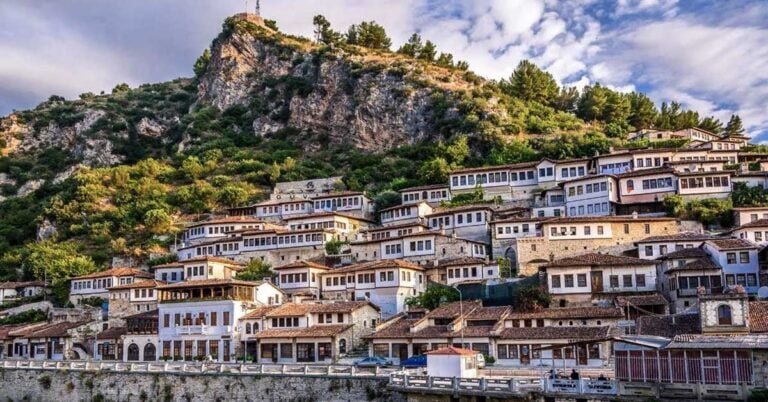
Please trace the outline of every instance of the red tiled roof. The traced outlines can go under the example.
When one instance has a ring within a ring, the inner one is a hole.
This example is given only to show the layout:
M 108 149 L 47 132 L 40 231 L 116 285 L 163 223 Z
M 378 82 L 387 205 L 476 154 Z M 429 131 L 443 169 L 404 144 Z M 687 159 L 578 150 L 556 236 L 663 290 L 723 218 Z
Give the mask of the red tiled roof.
M 506 328 L 502 330 L 499 336 L 500 339 L 529 340 L 527 339 L 561 339 L 572 340 L 577 339 L 581 340 L 600 339 L 608 338 L 610 331 L 610 327 L 606 326 L 601 327 L 535 327 L 513 328 Z
M 574 307 L 548 308 L 537 311 L 529 312 L 512 312 L 506 319 L 566 319 L 571 318 L 575 319 L 592 318 L 622 318 L 624 315 L 620 309 L 616 307 L 606 307 L 589 306 L 585 307 Z
M 127 334 L 127 327 L 113 327 L 105 330 L 101 332 L 96 335 L 96 339 L 119 339 L 123 335 Z
M 241 320 L 248 319 L 255 319 L 264 317 L 268 313 L 273 310 L 280 306 L 272 305 L 270 306 L 260 306 L 250 311 L 242 317 L 240 318 Z
M 459 302 L 454 302 L 443 304 L 429 312 L 425 317 L 435 319 L 457 318 L 462 311 L 465 314 L 469 314 L 478 308 L 482 307 L 482 302 L 479 300 L 466 300 Z
M 702 249 L 697 247 L 693 247 L 689 248 L 685 248 L 668 253 L 657 258 L 658 259 L 679 259 L 702 258 L 708 258 L 709 256 L 707 252 Z
M 315 325 L 305 328 L 270 329 L 258 332 L 255 337 L 260 339 L 277 338 L 305 338 L 328 337 L 336 336 L 353 327 L 353 324 L 334 324 L 332 325 Z
M 148 272 L 135 268 L 119 267 L 115 267 L 117 268 L 112 268 L 102 271 L 76 277 L 72 278 L 73 280 L 90 279 L 96 278 L 117 277 L 121 277 L 132 276 L 146 278 L 153 278 L 152 274 Z
M 283 265 L 274 267 L 271 269 L 276 270 L 286 269 L 305 268 L 311 268 L 327 270 L 332 269 L 329 267 L 324 265 L 309 261 L 305 260 L 300 260 Z
M 4 282 L 0 283 L 0 289 L 16 289 L 26 287 L 43 287 L 47 286 L 45 282 L 41 281 L 30 281 L 26 282 Z
M 768 301 L 754 301 L 749 303 L 749 322 L 750 332 L 761 333 L 768 332 Z
M 604 222 L 617 222 L 621 223 L 644 222 L 655 222 L 674 221 L 678 219 L 671 217 L 663 217 L 641 216 L 634 217 L 629 215 L 625 216 L 596 216 L 592 217 L 588 216 L 578 217 L 580 216 L 572 217 L 562 217 L 552 218 L 542 222 L 542 223 L 547 225 L 554 224 L 585 223 L 595 222 L 599 223 Z
M 388 260 L 379 260 L 359 263 L 331 270 L 324 274 L 336 274 L 378 269 L 395 269 L 399 268 L 410 269 L 424 272 L 425 268 L 416 264 L 404 260 L 394 259 Z
M 708 240 L 707 243 L 711 244 L 720 250 L 745 249 L 754 249 L 758 247 L 754 244 L 744 239 L 720 239 L 716 240 Z
M 709 257 L 702 257 L 688 263 L 682 266 L 675 266 L 668 269 L 667 272 L 671 272 L 687 270 L 701 270 L 716 269 L 720 269 L 720 267 L 709 259 Z
M 158 286 L 167 284 L 166 282 L 153 279 L 149 279 L 151 280 L 137 281 L 133 282 L 133 283 L 116 286 L 110 288 L 107 290 L 119 290 L 134 289 L 151 288 L 155 288 Z
M 703 234 L 692 232 L 681 232 L 675 234 L 651 236 L 638 241 L 636 243 L 656 242 L 677 241 L 702 241 L 714 239 L 719 239 L 719 237 L 710 235 Z
M 201 287 L 205 286 L 226 285 L 258 286 L 264 283 L 264 281 L 247 281 L 225 278 L 219 278 L 215 279 L 190 280 L 167 284 L 158 286 L 157 289 L 162 290 L 185 288 Z
M 455 346 L 448 346 L 446 347 L 426 352 L 423 354 L 430 355 L 449 355 L 470 356 L 476 356 L 479 352 L 472 350 L 454 347 Z
M 491 306 L 487 307 L 480 307 L 476 308 L 465 316 L 467 320 L 498 320 L 509 314 L 511 310 L 511 306 Z
M 483 265 L 487 263 L 485 259 L 480 258 L 476 257 L 460 257 L 438 260 L 438 263 L 437 267 L 449 267 L 453 266 L 476 265 Z
M 768 227 L 768 219 L 758 219 L 760 220 L 753 221 L 742 225 L 735 229 L 749 228 L 754 227 Z
M 233 266 L 233 268 L 237 266 L 244 266 L 245 264 L 243 263 L 224 258 L 212 256 L 204 256 L 202 257 L 197 257 L 189 259 L 183 260 L 178 261 L 170 263 L 157 265 L 153 267 L 155 269 L 160 268 L 179 267 L 189 263 L 208 262 L 214 262 L 226 264 Z
M 643 295 L 639 295 L 617 296 L 615 300 L 617 305 L 621 307 L 624 307 L 628 305 L 639 306 L 649 306 L 668 305 L 669 301 L 662 295 L 658 293 L 652 293 L 654 294 Z
M 636 323 L 638 335 L 659 336 L 667 338 L 671 338 L 678 335 L 689 334 L 697 334 L 701 332 L 699 314 L 677 314 L 675 315 L 653 316 L 649 315 L 637 317 Z
M 277 308 L 265 313 L 265 317 L 271 317 L 302 316 L 311 313 L 347 313 L 366 306 L 370 306 L 379 311 L 377 306 L 368 301 L 340 301 L 342 302 L 318 303 L 309 302 L 307 303 L 287 303 L 282 305 Z
M 610 255 L 610 254 L 590 253 L 572 257 L 568 257 L 553 261 L 545 266 L 549 268 L 583 266 L 607 266 L 630 265 L 654 265 L 657 263 L 652 260 L 647 260 L 631 257 Z

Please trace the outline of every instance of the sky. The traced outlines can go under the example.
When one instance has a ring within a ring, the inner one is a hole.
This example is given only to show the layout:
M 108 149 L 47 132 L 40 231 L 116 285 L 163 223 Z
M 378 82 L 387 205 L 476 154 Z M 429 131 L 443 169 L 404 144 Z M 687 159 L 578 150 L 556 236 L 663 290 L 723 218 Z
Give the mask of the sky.
M 312 37 L 312 16 L 322 14 L 340 31 L 363 20 L 374 20 L 384 26 L 397 49 L 414 31 L 437 44 L 439 50 L 453 53 L 456 60 L 466 60 L 474 72 L 492 79 L 507 78 L 521 59 L 529 59 L 554 75 L 560 83 L 579 87 L 597 82 L 624 91 L 638 90 L 646 93 L 659 105 L 664 101 L 677 101 L 705 116 L 715 116 L 725 123 L 731 114 L 738 113 L 755 142 L 768 142 L 768 1 L 762 0 L 462 0 L 261 0 L 261 15 L 275 20 L 284 32 Z M 191 76 L 193 62 L 219 32 L 225 17 L 246 10 L 246 0 L 1 0 L 0 5 L 0 115 L 32 107 L 54 94 L 76 99 L 78 93 L 108 91 L 117 83 L 126 82 L 132 86 Z M 255 0 L 248 0 L 247 7 L 253 11 Z

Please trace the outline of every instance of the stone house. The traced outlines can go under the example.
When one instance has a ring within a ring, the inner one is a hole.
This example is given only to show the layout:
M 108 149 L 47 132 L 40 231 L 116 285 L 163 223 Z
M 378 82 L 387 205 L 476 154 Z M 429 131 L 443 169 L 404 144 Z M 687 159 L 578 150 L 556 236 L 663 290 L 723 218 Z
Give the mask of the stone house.
M 659 266 L 659 283 L 661 292 L 669 300 L 672 313 L 680 313 L 696 305 L 700 294 L 703 288 L 706 293 L 715 293 L 722 292 L 723 286 L 722 269 L 712 261 L 708 253 L 699 247 L 694 248 L 685 248 L 665 254 L 657 259 L 661 262 Z
M 424 220 L 432 230 L 441 230 L 444 234 L 456 236 L 462 238 L 485 243 L 489 243 L 489 235 L 490 227 L 489 223 L 493 215 L 493 210 L 489 205 L 470 205 L 447 208 L 437 208 L 431 213 L 425 216 Z
M 330 364 L 361 344 L 362 337 L 371 333 L 381 318 L 379 307 L 367 301 L 342 301 L 340 302 L 319 302 L 289 303 L 273 308 L 265 307 L 259 308 L 243 317 L 240 323 L 247 335 L 241 337 L 245 354 L 249 356 L 256 356 L 259 363 L 308 363 L 317 362 Z
M 466 256 L 470 257 L 487 258 L 488 254 L 487 243 L 461 238 L 454 235 L 446 235 L 442 231 L 432 230 L 430 231 L 416 231 L 396 236 L 364 240 L 357 240 L 350 243 L 352 257 L 358 261 L 366 261 L 380 259 L 402 259 L 421 265 L 429 265 L 440 259 Z
M 6 354 L 6 357 L 37 360 L 57 360 L 84 359 L 88 357 L 88 348 L 85 344 L 87 338 L 96 334 L 101 328 L 101 321 L 88 321 L 70 322 L 66 321 L 37 323 L 24 326 L 9 331 L 8 335 L 11 340 L 12 354 Z
M 46 290 L 48 286 L 45 282 L 39 281 L 30 281 L 28 282 L 4 282 L 0 283 L 0 305 L 23 298 L 35 297 L 43 294 Z
M 747 240 L 754 243 L 759 246 L 764 246 L 768 244 L 768 218 L 765 218 L 747 222 L 741 225 L 732 230 L 730 233 L 733 237 L 740 239 Z
M 399 190 L 402 204 L 413 204 L 421 202 L 425 202 L 433 206 L 437 206 L 442 202 L 451 200 L 450 186 L 442 184 L 437 184 L 435 185 L 430 185 L 406 188 Z
M 738 226 L 744 225 L 748 223 L 763 219 L 768 219 L 768 207 L 741 207 L 737 208 L 733 208 L 734 220 L 735 225 Z M 768 188 L 768 186 L 764 186 L 764 188 Z
M 330 267 L 310 261 L 303 260 L 271 268 L 277 273 L 277 278 L 276 285 L 289 296 L 296 294 L 307 295 L 314 298 L 319 298 L 321 291 L 321 275 L 331 269 Z
M 109 307 L 108 316 L 110 320 L 122 318 L 139 313 L 157 309 L 157 287 L 167 283 L 154 279 L 141 281 L 109 288 Z
M 262 219 L 252 218 L 241 216 L 228 216 L 226 217 L 216 218 L 193 223 L 185 227 L 182 237 L 182 247 L 199 244 L 200 243 L 222 238 L 227 237 L 239 231 L 248 229 L 255 230 L 263 230 L 271 226 Z
M 379 210 L 380 223 L 384 226 L 391 226 L 422 223 L 424 217 L 433 212 L 434 208 L 426 202 L 421 201 L 417 203 L 397 205 L 392 207 L 386 208 Z
M 758 247 L 749 241 L 741 239 L 717 239 L 713 240 L 707 240 L 702 247 L 710 255 L 712 260 L 722 268 L 724 286 L 733 287 L 737 285 L 743 286 L 747 293 L 755 294 L 760 286 L 758 254 Z
M 692 232 L 681 232 L 679 233 L 658 235 L 642 238 L 634 243 L 637 247 L 638 257 L 642 259 L 657 259 L 672 252 L 680 251 L 684 249 L 699 248 L 708 240 L 717 240 L 721 237 Z

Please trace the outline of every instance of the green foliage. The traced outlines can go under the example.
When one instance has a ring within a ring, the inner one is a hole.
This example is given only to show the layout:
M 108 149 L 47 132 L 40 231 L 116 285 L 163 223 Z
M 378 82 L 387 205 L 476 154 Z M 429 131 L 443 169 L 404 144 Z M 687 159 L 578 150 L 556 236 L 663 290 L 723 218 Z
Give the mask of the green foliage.
M 766 389 L 755 389 L 750 392 L 749 398 L 748 396 L 747 402 L 764 402 L 768 401 L 768 390 Z
M 542 71 L 534 64 L 527 60 L 522 60 L 513 72 L 508 81 L 503 79 L 500 84 L 503 91 L 511 96 L 527 101 L 539 102 L 546 105 L 553 104 L 555 99 L 559 95 L 560 90 L 554 78 L 550 73 Z
M 732 226 L 733 222 L 732 210 L 733 206 L 731 199 L 714 199 L 710 198 L 685 202 L 680 195 L 666 196 L 663 202 L 666 209 L 670 215 L 685 219 L 695 220 L 700 222 L 705 225 L 718 225 L 722 227 L 727 227 Z
M 276 21 L 271 19 L 265 19 L 264 22 L 265 25 L 269 28 L 275 31 L 279 31 L 279 29 Z
M 241 271 L 237 273 L 236 279 L 248 281 L 260 281 L 273 278 L 276 275 L 269 264 L 265 263 L 259 259 L 254 259 L 248 263 L 248 265 Z
M 49 241 L 30 243 L 22 250 L 24 269 L 32 273 L 34 277 L 40 280 L 46 279 L 52 284 L 54 298 L 60 303 L 64 303 L 68 297 L 70 278 L 95 272 L 97 269 L 95 264 L 91 258 L 82 254 L 78 245 L 74 243 L 54 243 Z
M 112 94 L 117 94 L 124 93 L 130 91 L 130 86 L 126 83 L 120 83 L 115 86 L 112 90 Z
M 364 21 L 359 24 L 354 24 L 349 27 L 346 37 L 347 44 L 363 46 L 371 49 L 388 50 L 391 46 L 391 40 L 387 35 L 384 27 L 378 24 L 374 21 Z
M 738 182 L 733 183 L 733 189 L 731 193 L 731 197 L 734 207 L 753 207 L 768 206 L 768 190 L 763 189 L 762 187 L 756 186 L 751 187 L 746 185 L 746 183 Z
M 343 247 L 349 243 L 338 239 L 333 239 L 326 242 L 324 247 L 326 255 L 336 255 L 341 254 Z
M 720 134 L 723 130 L 723 126 L 719 119 L 715 118 L 711 116 L 707 117 L 700 122 L 697 127 L 716 134 Z
M 414 307 L 419 307 L 432 310 L 438 307 L 442 304 L 457 301 L 460 299 L 460 294 L 458 289 L 435 283 L 429 283 L 425 291 L 419 295 L 410 297 L 406 299 L 406 305 Z
M 313 19 L 313 24 L 315 27 L 315 34 L 317 38 L 318 42 L 320 42 L 330 46 L 336 46 L 342 43 L 343 37 L 340 33 L 335 31 L 331 29 L 331 25 L 329 21 L 322 15 L 316 15 Z
M 204 74 L 207 69 L 211 56 L 210 49 L 205 49 L 201 56 L 200 55 L 194 64 L 193 69 L 196 77 L 199 78 Z
M 477 204 L 482 203 L 486 203 L 489 201 L 484 200 L 484 194 L 482 188 L 478 184 L 473 191 L 474 192 L 454 195 L 450 201 L 441 201 L 441 206 L 446 207 L 454 207 L 466 205 Z
M 423 46 L 422 40 L 420 35 L 416 33 L 413 33 L 406 43 L 401 46 L 397 51 L 397 53 L 416 58 L 420 53 Z
M 744 134 L 745 130 L 744 130 L 741 118 L 737 115 L 733 114 L 730 118 L 724 130 L 724 134 L 727 136 L 736 135 L 740 135 Z
M 94 307 L 101 307 L 104 303 L 104 299 L 100 297 L 96 296 L 92 297 L 85 297 L 78 300 L 78 304 L 80 305 L 84 305 Z
M 551 302 L 551 298 L 546 287 L 542 285 L 537 286 L 533 285 L 522 286 L 515 289 L 513 297 L 515 301 L 515 307 L 521 311 L 534 311 L 543 308 L 548 307 Z
M 7 316 L 7 317 L 0 319 L 0 325 L 19 324 L 26 324 L 39 322 L 46 321 L 48 317 L 47 312 L 37 309 L 32 310 L 28 310 L 17 314 Z

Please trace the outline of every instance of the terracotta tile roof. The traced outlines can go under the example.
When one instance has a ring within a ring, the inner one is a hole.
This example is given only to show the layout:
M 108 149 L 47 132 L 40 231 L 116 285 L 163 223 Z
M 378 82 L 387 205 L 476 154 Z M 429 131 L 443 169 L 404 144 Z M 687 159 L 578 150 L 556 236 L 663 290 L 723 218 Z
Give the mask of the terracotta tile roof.
M 628 305 L 641 306 L 649 306 L 668 305 L 669 301 L 665 297 L 659 293 L 652 293 L 654 294 L 642 295 L 637 295 L 617 296 L 615 300 L 617 305 L 621 307 L 624 307 Z
M 735 229 L 739 229 L 755 227 L 768 227 L 768 219 L 758 219 L 760 220 L 753 221 L 742 225 Z
M 748 249 L 757 249 L 757 246 L 749 241 L 741 239 L 720 239 L 716 240 L 708 240 L 707 243 L 711 244 L 720 250 Z
M 341 302 L 319 303 L 310 302 L 306 303 L 287 303 L 282 305 L 277 308 L 270 311 L 265 314 L 266 317 L 273 317 L 302 316 L 311 313 L 349 313 L 353 311 L 366 306 L 370 306 L 379 311 L 377 306 L 368 301 L 339 301 Z
M 10 337 L 9 335 L 12 331 L 20 329 L 29 324 L 7 324 L 9 325 L 4 325 L 0 326 L 0 341 L 3 341 L 9 339 Z
M 218 279 L 187 280 L 187 281 L 172 283 L 158 286 L 157 289 L 162 290 L 185 288 L 201 287 L 206 286 L 229 285 L 258 286 L 266 282 L 262 281 L 246 281 L 234 279 L 222 278 Z
M 335 192 L 332 192 L 320 195 L 313 197 L 313 199 L 333 198 L 337 197 L 356 196 L 363 195 L 361 196 L 365 196 L 367 195 L 363 192 L 355 191 L 339 191 Z
M 454 207 L 439 207 L 434 209 L 432 213 L 428 214 L 427 217 L 434 216 L 463 212 L 470 211 L 489 210 L 493 211 L 492 204 L 488 203 L 484 204 L 466 205 Z
M 366 337 L 369 338 L 376 339 L 391 338 L 398 338 L 409 337 L 411 336 L 410 327 L 420 321 L 420 319 L 410 319 L 401 317 L 395 322 L 382 328 L 376 330 L 376 332 Z
M 672 173 L 676 172 L 673 168 L 667 167 L 656 167 L 658 168 L 642 169 L 614 175 L 619 179 L 636 177 L 654 175 Z
M 305 338 L 330 337 L 338 335 L 353 327 L 353 324 L 334 324 L 332 325 L 316 325 L 306 328 L 300 328 L 270 329 L 259 332 L 254 336 L 259 339 L 278 338 Z
M 675 174 L 677 176 L 685 176 L 683 177 L 692 176 L 701 176 L 720 175 L 724 175 L 726 174 L 730 176 L 737 172 L 734 170 L 719 170 L 717 171 L 704 171 L 686 172 L 682 172 L 676 171 Z
M 438 260 L 438 265 L 436 266 L 440 268 L 445 267 L 459 266 L 470 265 L 484 265 L 488 262 L 484 259 L 476 257 L 468 257 L 464 256 L 464 257 L 451 258 L 447 259 Z
M 264 220 L 241 216 L 229 216 L 227 217 L 215 218 L 203 221 L 195 222 L 186 226 L 186 228 L 198 227 L 199 226 L 216 224 L 231 223 L 264 223 Z
M 87 324 L 91 321 L 81 321 L 79 322 L 67 322 L 47 323 L 41 326 L 27 329 L 25 328 L 18 332 L 14 331 L 11 335 L 20 337 L 29 338 L 63 337 L 70 337 L 68 330 L 73 329 Z
M 45 282 L 41 281 L 30 281 L 26 282 L 4 282 L 0 283 L 0 289 L 16 289 L 26 287 L 43 287 L 47 286 Z
M 364 230 L 359 231 L 362 233 L 374 233 L 395 230 L 402 228 L 411 227 L 420 227 L 426 229 L 430 228 L 428 226 L 422 223 L 418 222 L 412 222 L 408 223 L 405 223 L 394 225 L 378 227 L 370 227 Z
M 432 185 L 426 185 L 406 188 L 399 190 L 400 193 L 418 191 L 428 190 L 439 189 L 448 189 L 450 185 L 444 184 L 434 184 Z
M 445 355 L 474 356 L 478 354 L 478 352 L 472 350 L 454 347 L 455 346 L 448 346 L 446 347 L 426 352 L 423 354 L 430 355 Z
M 703 241 L 715 239 L 719 239 L 719 237 L 710 235 L 703 234 L 692 232 L 681 232 L 675 234 L 651 236 L 636 242 L 637 243 L 655 242 L 680 241 Z
M 505 328 L 499 335 L 499 339 L 513 339 L 517 340 L 540 339 L 561 339 L 572 340 L 576 339 L 580 340 L 601 339 L 608 338 L 610 331 L 610 327 L 606 326 L 600 327 L 536 327 L 514 328 Z
M 581 266 L 610 266 L 633 265 L 654 265 L 657 263 L 652 260 L 646 260 L 632 257 L 622 256 L 618 256 L 607 254 L 590 253 L 572 257 L 568 257 L 553 261 L 545 266 L 549 268 Z
M 256 309 L 251 310 L 246 314 L 240 318 L 241 320 L 252 319 L 256 319 L 264 317 L 267 313 L 279 307 L 280 306 L 273 305 L 269 306 L 261 306 L 254 308 Z
M 534 167 L 538 165 L 539 161 L 533 161 L 531 162 L 525 162 L 512 164 L 492 166 L 488 166 L 471 168 L 464 168 L 455 170 L 449 173 L 452 174 L 459 174 L 466 173 L 481 172 L 503 170 L 511 170 L 525 168 L 530 168 Z
M 117 268 L 112 268 L 102 271 L 76 277 L 72 278 L 73 280 L 88 279 L 98 278 L 115 277 L 121 277 L 132 276 L 144 278 L 153 278 L 153 275 L 151 273 L 135 268 L 119 267 L 115 267 Z
M 334 274 L 354 272 L 379 269 L 395 269 L 399 268 L 410 269 L 424 272 L 425 268 L 416 264 L 404 260 L 394 259 L 388 260 L 380 260 L 360 263 L 334 269 L 325 273 L 328 274 Z
M 703 257 L 690 262 L 682 266 L 675 266 L 668 269 L 667 272 L 671 272 L 689 270 L 718 270 L 722 268 L 716 264 L 708 257 Z
M 491 306 L 487 307 L 480 307 L 476 308 L 465 316 L 467 320 L 497 320 L 502 319 L 505 315 L 509 314 L 511 310 L 511 306 Z
M 463 310 L 464 315 L 472 313 L 476 309 L 482 307 L 482 302 L 479 300 L 465 300 L 459 303 L 459 301 L 443 304 L 426 314 L 427 319 L 428 318 L 436 319 L 457 318 Z
M 658 259 L 680 259 L 703 258 L 707 258 L 709 257 L 708 253 L 701 248 L 697 247 L 690 248 L 685 248 L 671 252 L 657 258 Z
M 154 266 L 153 269 L 162 268 L 166 268 L 179 267 L 185 264 L 193 263 L 206 262 L 215 262 L 220 263 L 227 264 L 234 267 L 246 265 L 243 263 L 224 258 L 212 256 L 204 256 L 202 257 L 197 257 L 165 264 L 162 264 Z
M 405 239 L 423 236 L 433 236 L 443 238 L 457 239 L 469 243 L 473 243 L 486 245 L 483 242 L 459 237 L 454 238 L 452 235 L 448 235 L 444 234 L 441 230 L 436 229 L 434 230 L 427 230 L 418 232 L 414 232 L 409 234 L 404 234 L 400 236 L 394 236 L 387 238 L 378 239 L 356 240 L 351 242 L 352 245 L 379 243 L 397 240 L 400 239 Z
M 283 265 L 274 267 L 272 269 L 277 271 L 278 270 L 286 269 L 305 268 L 311 268 L 327 270 L 331 269 L 330 267 L 317 263 L 305 260 L 300 260 Z
M 754 301 L 749 303 L 749 322 L 750 332 L 759 333 L 768 332 L 768 301 Z
M 127 334 L 127 327 L 113 327 L 105 330 L 101 332 L 96 335 L 96 339 L 119 339 L 123 335 Z
M 564 217 L 552 218 L 541 223 L 547 225 L 554 224 L 585 223 L 589 223 L 593 222 L 597 223 L 608 222 L 628 223 L 637 222 L 670 222 L 678 220 L 673 217 L 663 217 L 641 216 L 634 217 L 630 215 L 625 216 L 597 216 L 591 217 L 587 216 L 581 217 Z
M 50 324 L 46 322 L 40 322 L 36 323 L 28 324 L 23 324 L 19 326 L 8 331 L 8 337 L 24 337 L 29 334 L 33 333 L 36 329 L 41 329 L 46 326 Z
M 153 279 L 149 279 L 151 280 L 136 281 L 132 283 L 108 288 L 108 290 L 119 290 L 134 289 L 151 288 L 155 288 L 158 286 L 167 284 L 166 282 Z
M 660 336 L 667 338 L 671 338 L 678 335 L 687 334 L 697 334 L 701 332 L 700 327 L 699 314 L 677 314 L 675 315 L 653 316 L 641 316 L 636 319 L 637 331 L 638 335 Z
M 332 216 L 336 216 L 359 221 L 372 222 L 374 221 L 363 217 L 346 214 L 338 212 L 328 211 L 330 212 L 319 212 L 308 214 L 294 216 L 288 217 L 284 217 L 283 220 L 287 222 L 296 220 L 316 218 Z M 292 233 L 297 231 L 291 231 Z
M 142 312 L 124 317 L 124 319 L 128 320 L 129 319 L 142 319 L 140 318 L 149 319 L 158 319 L 159 317 L 159 310 L 157 309 L 153 309 L 155 310 L 151 310 Z
M 571 318 L 575 319 L 592 318 L 622 318 L 624 315 L 620 309 L 616 307 L 605 307 L 589 306 L 587 307 L 573 307 L 551 308 L 543 309 L 538 311 L 526 312 L 512 312 L 506 319 L 566 319 Z

